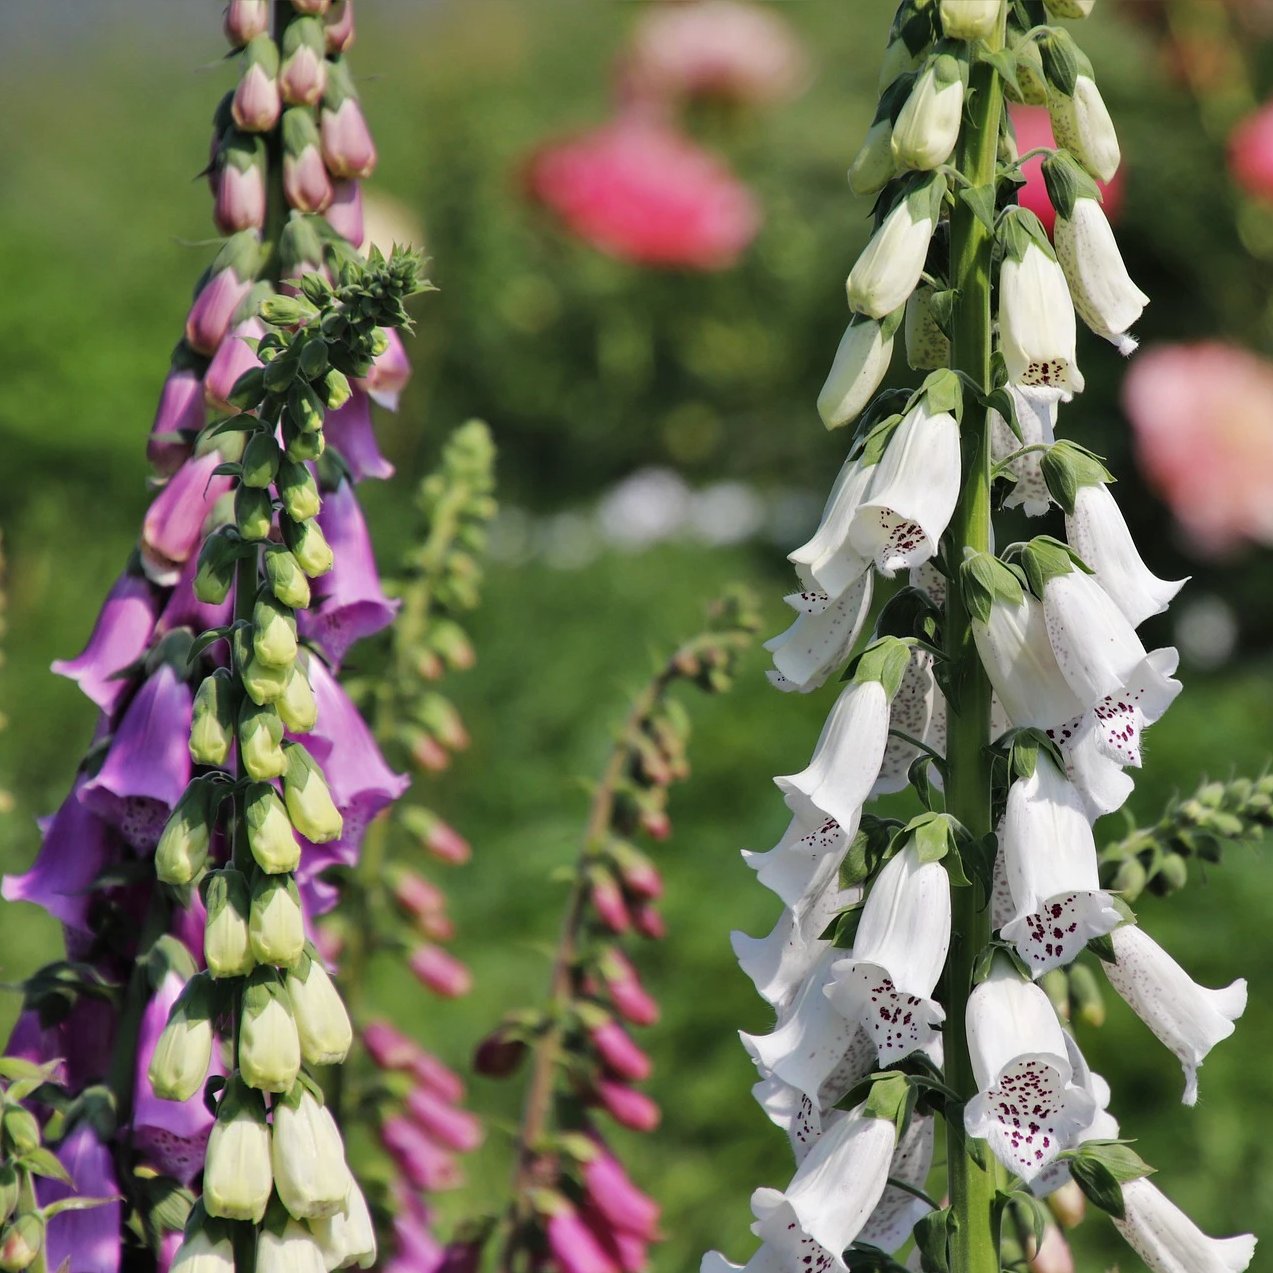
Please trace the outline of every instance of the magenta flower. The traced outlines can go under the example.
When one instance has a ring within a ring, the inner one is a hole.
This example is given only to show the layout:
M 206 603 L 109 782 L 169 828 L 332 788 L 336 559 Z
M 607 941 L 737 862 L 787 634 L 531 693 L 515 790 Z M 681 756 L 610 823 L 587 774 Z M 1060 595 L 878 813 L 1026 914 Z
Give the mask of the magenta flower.
M 328 224 L 355 247 L 361 247 L 365 238 L 362 191 L 357 181 L 335 181 L 332 186 L 332 200 L 325 214 Z M 329 428 L 332 418 L 329 414 L 325 423 L 325 429 Z
M 325 104 L 321 113 L 320 130 L 322 155 L 329 171 L 336 178 L 368 178 L 374 170 L 377 157 L 376 149 L 359 103 L 355 97 L 348 96 L 333 109 Z
M 1244 540 L 1273 545 L 1273 408 L 1273 364 L 1248 350 L 1213 341 L 1189 345 L 1160 346 L 1140 353 L 1124 380 L 1123 403 L 1134 429 L 1140 466 L 1199 550 L 1218 554 L 1238 547 Z
M 601 251 L 635 264 L 717 271 L 732 265 L 758 232 L 762 215 L 750 191 L 715 157 L 663 123 L 630 114 L 583 135 L 545 147 L 532 157 L 527 174 L 530 194 L 559 218 L 568 231 Z
M 222 151 L 218 158 L 210 176 L 214 195 L 213 217 L 216 225 L 223 233 L 231 234 L 239 231 L 264 228 L 266 209 L 266 181 L 264 168 L 253 152 L 234 152 Z
M 48 1268 L 59 1269 L 65 1262 L 78 1273 L 118 1273 L 121 1257 L 121 1205 L 118 1200 L 86 1209 L 62 1211 L 48 1223 L 45 1249 Z M 120 1194 L 109 1148 L 101 1142 L 89 1122 L 81 1120 L 57 1147 L 56 1155 L 72 1180 L 69 1186 L 53 1179 L 41 1178 L 37 1184 L 37 1198 L 42 1207 L 67 1197 L 118 1199 Z
M 154 499 L 144 518 L 140 547 L 145 571 L 157 584 L 170 587 L 179 580 L 181 565 L 193 556 L 200 543 L 205 522 L 217 500 L 232 487 L 232 479 L 226 476 L 215 476 L 213 471 L 223 461 L 218 452 L 213 452 L 191 459 L 178 470 Z
M 414 1040 L 403 1034 L 387 1022 L 373 1022 L 368 1024 L 363 1033 L 363 1042 L 376 1065 L 382 1069 L 404 1070 L 411 1068 L 415 1058 L 422 1050 Z
M 75 659 L 55 661 L 52 665 L 52 671 L 76 682 L 84 694 L 109 716 L 128 687 L 125 679 L 113 679 L 115 674 L 141 657 L 149 646 L 155 627 L 158 603 L 154 588 L 143 576 L 125 573 L 114 585 L 105 600 L 85 649 Z
M 415 1190 L 430 1193 L 456 1188 L 462 1183 L 462 1174 L 453 1154 L 435 1143 L 413 1122 L 405 1116 L 395 1116 L 386 1120 L 381 1127 L 381 1141 L 398 1164 L 406 1179 Z
M 412 368 L 400 336 L 395 329 L 385 329 L 384 334 L 387 341 L 387 348 L 374 362 L 371 372 L 360 382 L 375 402 L 393 412 L 398 409 L 401 394 L 412 375 Z
M 583 1164 L 582 1173 L 584 1189 L 589 1203 L 611 1229 L 636 1235 L 644 1241 L 651 1241 L 657 1236 L 660 1206 L 633 1184 L 618 1159 L 608 1151 L 598 1138 L 594 1138 L 597 1148 L 596 1155 Z
M 619 1081 L 607 1078 L 600 1078 L 594 1084 L 593 1095 L 598 1105 L 621 1125 L 640 1132 L 651 1132 L 657 1127 L 661 1119 L 661 1113 L 657 1104 L 647 1095 Z
M 458 1153 L 472 1152 L 482 1142 L 483 1136 L 481 1125 L 473 1114 L 457 1107 L 424 1088 L 416 1088 L 406 1098 L 406 1109 L 413 1121 L 435 1142 Z
M 615 947 L 607 951 L 599 962 L 598 968 L 616 1010 L 632 1024 L 647 1026 L 655 1023 L 659 1016 L 658 1005 L 643 987 L 636 970 L 624 953 Z
M 265 328 L 258 318 L 253 316 L 236 324 L 221 343 L 208 366 L 203 385 L 204 398 L 209 406 L 220 413 L 235 413 L 236 409 L 229 404 L 229 396 L 237 380 L 246 372 L 261 365 L 254 346 L 248 341 L 259 341 L 265 334 Z
M 387 479 L 394 474 L 394 467 L 380 452 L 374 431 L 368 393 L 354 384 L 349 400 L 341 408 L 328 413 L 324 425 L 324 432 L 329 446 L 334 448 L 349 468 L 352 478 L 356 482 L 369 478 Z
M 1228 161 L 1230 174 L 1236 184 L 1248 194 L 1263 201 L 1273 201 L 1273 102 L 1267 102 L 1258 110 L 1238 123 L 1230 133 L 1228 144 Z
M 32 866 L 25 874 L 4 876 L 0 892 L 7 901 L 26 901 L 38 905 L 69 928 L 88 932 L 88 914 L 95 896 L 88 890 L 103 869 L 119 859 L 119 846 L 113 832 L 81 802 L 81 793 L 85 780 L 82 775 L 47 827 L 40 850 Z
M 161 475 L 168 476 L 175 472 L 190 454 L 193 437 L 204 424 L 204 405 L 200 377 L 190 368 L 174 366 L 164 383 L 147 446 L 147 457 Z
M 621 1273 L 619 1266 L 599 1241 L 595 1233 L 563 1197 L 558 1202 L 546 1225 L 546 1236 L 554 1266 L 561 1273 Z
M 423 943 L 408 958 L 408 967 L 424 987 L 445 998 L 455 998 L 465 996 L 471 988 L 472 980 L 471 973 L 465 965 L 440 947 Z
M 189 685 L 178 679 L 170 666 L 162 665 L 140 687 L 113 733 L 106 758 L 99 772 L 80 788 L 80 797 L 89 810 L 117 829 L 135 850 L 148 852 L 154 849 L 169 813 L 185 790 L 191 771 L 188 743 L 193 701 Z
M 616 1077 L 633 1082 L 642 1082 L 648 1078 L 652 1068 L 650 1059 L 616 1020 L 610 1019 L 588 1031 L 593 1046 L 607 1071 Z
M 185 331 L 187 342 L 193 350 L 209 355 L 214 354 L 228 332 L 234 314 L 251 289 L 250 275 L 240 277 L 232 266 L 227 266 L 212 273 L 205 285 L 200 289 L 188 314 Z
M 400 603 L 388 600 L 381 589 L 370 537 L 351 484 L 345 481 L 325 496 L 318 523 L 335 556 L 335 567 L 313 584 L 314 606 L 297 617 L 302 635 L 318 644 L 334 665 L 339 665 L 352 643 L 382 630 L 392 621 Z

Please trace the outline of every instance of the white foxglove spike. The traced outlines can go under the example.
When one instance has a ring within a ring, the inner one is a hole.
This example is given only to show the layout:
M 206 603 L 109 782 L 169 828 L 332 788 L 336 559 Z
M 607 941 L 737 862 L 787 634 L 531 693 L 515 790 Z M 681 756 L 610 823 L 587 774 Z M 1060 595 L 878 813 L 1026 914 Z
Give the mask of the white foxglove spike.
M 857 1238 L 860 1243 L 876 1247 L 889 1253 L 896 1252 L 910 1237 L 916 1223 L 932 1208 L 922 1199 L 894 1185 L 889 1185 Z M 935 1137 L 935 1126 L 933 1117 L 914 1115 L 898 1142 L 889 1173 L 890 1178 L 922 1190 L 931 1168 Z
M 827 429 L 837 428 L 853 421 L 870 402 L 888 370 L 891 361 L 896 323 L 888 320 L 883 323 L 857 316 L 848 325 L 837 348 L 831 368 L 817 399 L 817 409 Z
M 1045 1169 L 1092 1120 L 1096 1105 L 1090 1093 L 1075 1085 L 1064 1035 L 1046 994 L 1032 982 L 1022 980 L 1008 962 L 1001 960 L 969 997 L 966 1015 L 968 1044 L 978 1091 L 965 1108 L 965 1125 L 968 1135 L 986 1140 L 995 1157 L 1028 1182 Z
M 946 745 L 946 702 L 937 687 L 933 672 L 933 655 L 917 647 L 912 653 L 905 675 L 891 705 L 890 727 L 922 742 L 940 756 L 944 756 Z M 907 785 L 910 765 L 920 754 L 918 748 L 898 737 L 889 736 L 880 773 L 872 792 L 872 797 L 902 791 Z M 934 785 L 941 788 L 941 775 L 934 767 L 929 773 Z
M 931 412 L 924 397 L 897 426 L 878 464 L 870 468 L 870 480 L 850 529 L 850 544 L 855 551 L 872 560 L 883 575 L 890 578 L 899 569 L 912 569 L 933 558 L 958 501 L 960 485 L 959 427 L 953 416 L 946 412 Z
M 1145 565 L 1112 493 L 1103 482 L 1079 486 L 1074 496 L 1074 511 L 1065 518 L 1067 542 L 1092 570 L 1097 581 L 1135 628 L 1149 617 L 1164 612 L 1187 580 L 1169 581 L 1158 578 Z
M 831 965 L 831 981 L 824 992 L 844 1018 L 860 1022 L 874 1038 L 882 1064 L 888 1064 L 932 1045 L 946 1013 L 931 997 L 948 953 L 951 919 L 949 877 L 941 862 L 922 863 L 913 842 L 893 857 L 880 874 L 867 896 L 851 957 Z
M 1257 1240 L 1251 1233 L 1217 1240 L 1206 1235 L 1147 1179 L 1142 1177 L 1122 1185 L 1125 1214 L 1122 1220 L 1115 1218 L 1114 1223 L 1122 1236 L 1153 1273 L 1243 1273 L 1251 1264 Z
M 1083 389 L 1084 382 L 1076 363 L 1076 324 L 1073 306 L 1065 276 L 1045 240 L 1022 239 L 1020 231 L 1015 252 L 1012 244 L 1005 251 L 1000 273 L 998 318 L 1001 347 L 1011 385 L 1038 386 L 1061 390 L 1066 398 Z
M 1016 455 L 1002 470 L 1016 482 L 1012 491 L 1005 499 L 1005 508 L 1021 507 L 1026 516 L 1037 517 L 1048 513 L 1052 501 L 1040 467 L 1043 452 L 1035 450 L 1019 456 L 1015 453 L 1031 446 L 1049 445 L 1055 441 L 1054 430 L 1061 393 L 1055 389 L 1033 388 L 1011 385 L 1008 390 L 1014 401 L 1022 438 L 1018 438 L 998 411 L 990 411 L 992 459 L 996 464 Z
M 958 139 L 964 100 L 964 85 L 959 60 L 944 52 L 931 57 L 918 76 L 893 125 L 891 136 L 892 157 L 898 168 L 931 171 L 948 160 Z
M 1049 578 L 1044 585 L 1042 601 L 1047 632 L 1056 661 L 1070 687 L 1086 709 L 1119 692 L 1129 682 L 1146 657 L 1146 651 L 1124 613 L 1093 577 L 1076 568 Z
M 800 773 L 774 778 L 793 814 L 810 826 L 818 826 L 830 817 L 846 829 L 855 826 L 878 775 L 887 741 L 889 723 L 889 695 L 880 681 L 865 679 L 848 684 L 833 706 L 816 745 L 809 765 Z
M 986 621 L 972 619 L 972 628 L 977 650 L 1001 705 L 1014 726 L 1051 727 L 1079 717 L 1088 705 L 1079 699 L 1062 673 L 1050 641 L 1042 603 L 1028 593 L 1017 606 L 996 600 Z
M 1107 934 L 1123 920 L 1108 893 L 1100 889 L 1095 842 L 1080 797 L 1046 754 L 1039 754 L 1033 776 L 1015 781 L 1009 792 L 1001 840 L 1003 872 L 1012 901 L 1013 918 L 1002 926 L 1002 937 L 1013 944 L 1036 978 L 1049 970 L 1072 962 L 1093 938 Z
M 862 1106 L 829 1122 L 784 1191 L 762 1189 L 753 1194 L 752 1207 L 758 1221 L 752 1228 L 766 1242 L 789 1253 L 791 1268 L 800 1268 L 800 1239 L 809 1238 L 835 1257 L 832 1268 L 845 1269 L 840 1254 L 858 1235 L 884 1193 L 896 1146 L 896 1133 L 892 1121 L 862 1115 Z
M 1071 96 L 1050 89 L 1047 103 L 1056 144 L 1069 150 L 1093 176 L 1106 183 L 1112 180 L 1121 163 L 1121 154 L 1116 133 L 1106 105 L 1091 74 L 1080 73 Z
M 757 871 L 758 881 L 777 895 L 788 908 L 797 908 L 805 899 L 821 894 L 840 865 L 858 825 L 855 818 L 847 833 L 833 819 L 826 819 L 811 828 L 798 818 L 793 818 L 779 843 L 773 849 L 760 853 L 744 850 L 742 855 L 748 866 Z
M 850 531 L 871 476 L 871 469 L 851 458 L 841 468 L 823 511 L 821 523 L 812 538 L 788 555 L 808 590 L 822 590 L 830 599 L 837 598 L 870 568 L 870 559 L 851 547 L 849 539 Z
M 764 648 L 773 654 L 774 667 L 785 689 L 807 692 L 817 689 L 848 659 L 870 612 L 873 592 L 873 575 L 868 571 L 833 601 L 824 593 L 798 593 L 784 598 L 798 613 L 796 620 L 782 633 L 766 642 Z
M 1234 1032 L 1234 1021 L 1244 1013 L 1247 1000 L 1247 982 L 1242 978 L 1219 990 L 1199 986 L 1168 953 L 1136 925 L 1126 925 L 1115 930 L 1112 937 L 1116 962 L 1103 965 L 1110 983 L 1159 1040 L 1180 1060 L 1186 1081 L 1183 1104 L 1194 1105 L 1197 1099 L 1197 1071 L 1212 1048 Z
M 1115 345 L 1125 357 L 1137 348 L 1137 341 L 1127 333 L 1139 319 L 1149 299 L 1130 278 L 1107 219 L 1096 199 L 1083 197 L 1075 200 L 1070 216 L 1057 215 L 1053 235 L 1056 253 L 1065 273 L 1076 312 L 1093 332 Z
M 936 218 L 946 187 L 944 178 L 937 176 L 911 189 L 884 218 L 853 267 L 845 285 L 850 310 L 877 319 L 883 319 L 902 307 L 919 281 L 927 256 Z

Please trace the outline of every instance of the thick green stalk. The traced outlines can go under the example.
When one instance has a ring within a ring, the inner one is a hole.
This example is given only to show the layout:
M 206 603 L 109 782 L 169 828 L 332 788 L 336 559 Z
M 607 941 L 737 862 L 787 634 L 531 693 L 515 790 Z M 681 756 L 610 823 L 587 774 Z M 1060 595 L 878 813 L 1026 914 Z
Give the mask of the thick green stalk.
M 963 481 L 961 495 L 946 539 L 946 559 L 953 572 L 946 601 L 945 646 L 956 688 L 948 721 L 946 809 L 978 838 L 991 832 L 991 777 L 989 751 L 990 687 L 974 644 L 969 618 L 956 583 L 965 547 L 984 552 L 991 547 L 990 438 L 986 412 L 969 403 L 962 420 Z M 991 333 L 991 278 L 993 235 L 962 199 L 956 198 L 951 218 L 951 283 L 957 294 L 952 330 L 952 365 L 988 391 L 990 387 Z M 999 1273 L 1000 1265 L 991 1209 L 996 1186 L 993 1166 L 980 1167 L 969 1155 L 958 1114 L 948 1126 L 948 1184 L 952 1215 L 950 1266 L 952 1273 Z M 975 1091 L 965 1029 L 965 1014 L 974 961 L 991 936 L 988 899 L 979 885 L 954 890 L 952 945 L 946 973 L 947 1020 L 945 1027 L 946 1081 L 965 1100 Z M 994 187 L 1003 92 L 993 67 L 981 62 L 972 68 L 969 87 L 969 109 L 956 158 L 958 168 L 974 188 Z

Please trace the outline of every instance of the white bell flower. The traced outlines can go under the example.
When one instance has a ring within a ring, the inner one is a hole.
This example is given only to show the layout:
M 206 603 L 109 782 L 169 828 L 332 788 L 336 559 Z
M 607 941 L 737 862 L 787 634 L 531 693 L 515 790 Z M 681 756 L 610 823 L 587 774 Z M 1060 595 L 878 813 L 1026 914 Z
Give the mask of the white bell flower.
M 1116 962 L 1103 965 L 1110 984 L 1157 1037 L 1180 1061 L 1185 1077 L 1184 1105 L 1195 1105 L 1197 1098 L 1197 1071 L 1212 1048 L 1234 1032 L 1234 1021 L 1244 1013 L 1247 1000 L 1247 982 L 1242 978 L 1219 990 L 1202 987 L 1161 947 L 1136 925 L 1123 925 L 1112 934 Z
M 915 843 L 909 843 L 887 863 L 867 895 L 851 956 L 831 965 L 831 980 L 824 992 L 844 1018 L 860 1022 L 875 1041 L 882 1066 L 932 1045 L 946 1013 L 931 997 L 944 965 L 950 942 L 951 909 L 948 872 L 940 862 L 922 863 Z
M 861 196 L 876 194 L 897 174 L 891 146 L 892 120 L 886 115 L 882 118 L 877 117 L 868 130 L 863 143 L 848 169 L 848 180 L 851 191 Z
M 1122 1236 L 1153 1273 L 1243 1273 L 1251 1264 L 1257 1240 L 1251 1233 L 1217 1240 L 1207 1236 L 1181 1211 L 1165 1197 L 1149 1179 L 1143 1177 L 1122 1184 L 1125 1218 L 1112 1221 Z
M 936 292 L 931 286 L 921 283 L 906 302 L 903 327 L 907 362 L 913 370 L 932 370 L 949 366 L 951 359 L 950 340 L 937 321 L 933 301 Z
M 1113 495 L 1105 483 L 1079 485 L 1074 498 L 1074 511 L 1065 518 L 1067 542 L 1094 573 L 1094 577 L 1135 628 L 1149 617 L 1164 612 L 1187 580 L 1169 581 L 1156 577 L 1144 563 Z
M 920 279 L 946 187 L 945 179 L 939 175 L 916 183 L 884 218 L 851 270 L 846 283 L 847 298 L 850 310 L 881 320 L 901 308 Z
M 891 1184 L 885 1190 L 870 1217 L 858 1235 L 857 1241 L 891 1253 L 895 1252 L 909 1239 L 918 1220 L 931 1210 L 929 1204 L 914 1194 Z M 889 1174 L 890 1178 L 922 1190 L 931 1169 L 935 1138 L 935 1122 L 931 1116 L 913 1115 L 897 1144 Z
M 774 672 L 773 682 L 786 691 L 809 692 L 818 688 L 848 659 L 870 613 L 873 591 L 873 575 L 868 571 L 833 601 L 822 591 L 808 591 L 787 596 L 784 600 L 797 612 L 798 617 L 786 630 L 765 643 L 764 648 L 773 654 Z
M 1047 103 L 1056 144 L 1071 152 L 1091 175 L 1106 183 L 1112 180 L 1121 163 L 1121 154 L 1117 137 L 1110 115 L 1088 66 L 1087 72 L 1078 75 L 1073 94 L 1068 96 L 1056 90 L 1049 90 Z
M 1015 781 L 1010 788 L 1000 842 L 1004 876 L 1012 902 L 1012 918 L 1002 925 L 1002 937 L 1014 945 L 1034 977 L 1073 961 L 1091 939 L 1110 933 L 1122 920 L 1109 894 L 1099 887 L 1096 846 L 1080 796 L 1045 753 L 1040 753 L 1032 777 Z
M 310 1228 L 321 1249 L 327 1270 L 332 1270 L 356 1265 L 361 1268 L 370 1268 L 376 1260 L 377 1246 L 373 1224 L 365 1198 L 358 1186 L 352 1181 L 342 1209 L 330 1217 L 310 1221 Z
M 986 1140 L 995 1157 L 1028 1182 L 1045 1169 L 1093 1119 L 1095 1103 L 1090 1093 L 1073 1083 L 1073 1071 L 1062 1029 L 1045 992 L 1032 982 L 1022 980 L 1006 960 L 998 960 L 987 979 L 975 987 L 967 1002 L 966 1023 L 969 1049 L 978 1090 L 965 1109 L 965 1125 L 968 1135 Z
M 870 560 L 854 549 L 849 542 L 850 530 L 871 477 L 871 468 L 852 457 L 841 468 L 826 502 L 818 529 L 806 543 L 787 555 L 810 592 L 822 591 L 829 599 L 837 598 L 870 569 Z
M 307 1089 L 298 1084 L 290 1094 L 274 1103 L 271 1145 L 271 1161 L 275 1185 L 280 1199 L 291 1215 L 299 1220 L 333 1216 L 344 1207 L 352 1180 L 345 1158 L 343 1141 L 329 1108 L 319 1103 Z
M 208 1215 L 260 1224 L 273 1191 L 270 1153 L 270 1133 L 262 1100 L 256 1092 L 249 1091 L 241 1080 L 233 1079 L 221 1098 L 215 1123 L 210 1131 L 206 1150 L 202 1197 Z
M 1052 16 L 1065 19 L 1082 19 L 1090 15 L 1095 5 L 1095 0 L 1045 0 L 1045 4 L 1048 11 Z
M 990 411 L 992 460 L 997 464 L 1008 460 L 1002 472 L 1014 480 L 1014 488 L 1004 501 L 1005 508 L 1020 507 L 1028 518 L 1045 515 L 1052 506 L 1052 499 L 1041 470 L 1042 451 L 1036 450 L 1016 453 L 1032 446 L 1051 445 L 1055 440 L 1055 427 L 1061 391 L 1045 387 L 1028 387 L 1009 385 L 1008 392 L 1013 398 L 1022 438 L 1018 439 L 1003 416 L 997 411 Z
M 214 1238 L 206 1228 L 199 1228 L 184 1238 L 173 1259 L 169 1273 L 235 1273 L 235 1264 L 233 1244 L 228 1234 Z
M 255 1269 L 257 1273 L 328 1273 L 320 1244 L 306 1227 L 295 1220 L 289 1220 L 280 1232 L 268 1227 L 262 1229 L 257 1237 Z
M 839 867 L 857 827 L 857 819 L 852 823 L 847 834 L 834 819 L 826 819 L 811 828 L 798 818 L 793 818 L 779 843 L 773 849 L 760 853 L 744 850 L 742 855 L 747 865 L 757 872 L 758 882 L 775 893 L 788 908 L 798 908 L 804 899 L 820 894 Z
M 827 429 L 837 428 L 852 422 L 871 401 L 889 369 L 897 323 L 894 318 L 886 318 L 883 322 L 855 316 L 848 325 L 837 347 L 832 366 L 818 395 L 817 408 Z
M 943 32 L 950 39 L 970 40 L 985 39 L 995 33 L 1002 8 L 1002 0 L 940 0 L 939 11 Z
M 911 657 L 900 687 L 891 704 L 890 729 L 906 734 L 924 744 L 939 755 L 944 755 L 946 744 L 946 701 L 937 686 L 933 671 L 933 654 L 918 647 L 911 651 Z M 890 734 L 878 778 L 872 791 L 872 796 L 895 793 L 906 789 L 910 765 L 920 754 L 918 747 Z M 930 777 L 936 787 L 941 787 L 941 775 L 935 768 L 930 771 Z
M 751 1089 L 753 1097 L 771 1121 L 788 1135 L 797 1167 L 822 1133 L 823 1122 L 821 1109 L 803 1092 L 772 1074 L 756 1082 Z
M 893 125 L 891 137 L 891 149 L 894 162 L 901 169 L 931 171 L 949 159 L 958 140 L 964 101 L 964 84 L 960 61 L 948 52 L 931 56 L 917 78 Z

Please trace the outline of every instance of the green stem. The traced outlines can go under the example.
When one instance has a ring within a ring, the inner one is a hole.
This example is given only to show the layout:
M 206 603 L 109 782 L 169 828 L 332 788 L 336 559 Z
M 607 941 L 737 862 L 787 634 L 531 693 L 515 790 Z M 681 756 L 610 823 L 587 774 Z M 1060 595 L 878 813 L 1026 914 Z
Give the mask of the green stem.
M 969 616 L 956 585 L 946 593 L 945 645 L 956 689 L 951 703 L 947 746 L 946 807 L 976 838 L 991 832 L 991 763 L 987 748 L 990 723 L 990 686 L 975 647 Z M 991 387 L 991 277 L 993 236 L 964 200 L 956 198 L 951 216 L 951 277 L 957 296 L 952 325 L 952 364 L 988 392 Z M 991 1211 L 997 1184 L 993 1170 L 980 1166 L 969 1156 L 959 1111 L 954 1113 L 948 1126 L 948 1182 L 952 1221 L 949 1256 L 952 1273 L 999 1273 L 1000 1264 Z M 977 883 L 953 892 L 952 941 L 946 976 L 946 1081 L 965 1100 L 976 1090 L 964 1024 L 974 962 L 990 937 L 989 905 L 984 891 Z M 966 409 L 962 424 L 963 483 L 960 499 L 949 528 L 946 557 L 956 570 L 966 549 L 991 550 L 990 435 L 986 412 Z M 1003 92 L 993 66 L 978 61 L 970 74 L 968 117 L 957 153 L 957 165 L 975 188 L 994 187 Z M 1003 17 L 993 47 L 1003 45 Z

